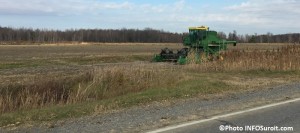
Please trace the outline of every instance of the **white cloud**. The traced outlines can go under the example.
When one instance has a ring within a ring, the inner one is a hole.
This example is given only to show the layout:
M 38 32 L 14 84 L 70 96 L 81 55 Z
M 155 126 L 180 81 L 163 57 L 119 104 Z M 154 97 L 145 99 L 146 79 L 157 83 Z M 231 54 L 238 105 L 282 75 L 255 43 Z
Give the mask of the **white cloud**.
M 248 1 L 243 3 L 239 5 L 236 5 L 227 7 L 227 9 L 240 11 L 245 12 L 255 12 L 266 13 L 285 12 L 294 12 L 299 13 L 300 11 L 298 10 L 300 5 L 300 2 L 295 0 L 264 0 L 266 1 L 258 0 L 250 0 Z
M 272 32 L 276 33 L 299 32 L 300 26 L 298 24 L 300 20 L 300 12 L 299 8 L 300 6 L 300 1 L 292 0 L 264 0 L 266 1 L 258 0 L 249 0 L 240 4 L 229 6 L 224 8 L 219 12 L 204 14 L 200 14 L 197 20 L 200 22 L 213 24 L 217 23 L 221 27 L 231 27 L 231 29 L 239 29 L 243 30 L 242 33 L 252 33 L 256 32 L 261 33 Z
M 133 4 L 125 1 L 120 3 L 114 2 L 102 2 L 95 0 L 62 0 L 64 1 L 58 0 L 33 0 L 29 1 L 19 0 L 13 0 L 7 1 L 1 0 L 0 3 L 0 13 L 3 14 L 17 14 L 32 15 L 41 14 L 64 15 L 68 14 L 69 15 L 76 14 L 91 13 L 96 12 L 100 10 L 104 10 L 125 9 L 131 9 L 133 5 Z
M 185 6 L 185 0 L 180 0 L 174 3 L 174 10 L 177 11 L 181 11 L 185 8 L 186 4 Z
M 246 2 L 239 5 L 230 6 L 226 8 L 226 9 L 232 13 L 236 13 L 238 15 L 244 14 L 250 17 L 246 20 L 252 22 L 248 24 L 261 24 L 264 26 L 277 26 L 281 27 L 283 26 L 298 27 L 300 26 L 296 25 L 300 20 L 299 15 L 300 17 L 300 11 L 299 9 L 300 5 L 300 1 L 292 0 L 271 0 L 267 1 L 257 0 L 250 0 Z M 241 17 L 240 21 L 245 23 L 245 22 Z M 255 20 L 255 19 L 260 21 L 252 21 Z M 293 25 L 288 25 L 291 24 Z
M 118 10 L 129 11 L 142 13 L 145 12 L 147 13 L 152 12 L 157 13 L 168 12 L 172 11 L 173 12 L 178 12 L 182 11 L 185 7 L 185 0 L 180 0 L 173 3 L 167 4 L 161 4 L 157 5 L 151 4 L 137 4 L 126 1 L 122 2 L 112 2 L 93 0 L 51 0 L 52 1 L 46 0 L 33 0 L 29 1 L 19 0 L 0 0 L 0 14 L 26 14 L 30 15 L 39 14 L 45 14 L 49 13 L 56 14 L 70 14 L 89 13 L 94 12 L 105 11 L 109 12 L 109 10 Z
M 238 30 L 238 27 L 247 27 L 249 31 L 256 29 L 269 29 L 269 31 L 280 28 L 295 29 L 300 29 L 299 21 L 300 11 L 298 8 L 300 7 L 300 1 L 294 0 L 248 0 L 242 3 L 222 8 L 218 7 L 215 5 L 202 3 L 198 5 L 187 0 L 177 0 L 170 3 L 159 4 L 143 3 L 139 4 L 128 0 L 116 2 L 105 0 L 33 0 L 29 1 L 19 0 L 0 0 L 0 15 L 26 15 L 33 16 L 38 15 L 45 16 L 49 15 L 54 16 L 70 16 L 76 18 L 76 16 L 83 16 L 92 22 L 106 26 L 108 26 L 103 28 L 120 28 L 124 27 L 133 28 L 150 27 L 172 31 L 186 31 L 186 27 L 206 24 L 210 26 L 221 27 L 230 27 L 230 31 L 234 29 Z M 175 28 L 183 27 L 179 30 Z
M 132 9 L 133 5 L 132 3 L 126 2 L 120 3 L 111 2 L 107 3 L 103 3 L 102 2 L 103 6 L 99 5 L 99 4 L 98 2 L 98 6 L 94 6 L 97 8 L 104 9 Z

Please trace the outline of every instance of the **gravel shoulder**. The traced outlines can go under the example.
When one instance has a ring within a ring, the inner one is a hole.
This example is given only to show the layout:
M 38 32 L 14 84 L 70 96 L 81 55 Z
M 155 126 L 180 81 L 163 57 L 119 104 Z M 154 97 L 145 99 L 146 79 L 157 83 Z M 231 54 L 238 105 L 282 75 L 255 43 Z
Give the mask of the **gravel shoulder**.
M 175 100 L 158 102 L 154 102 L 147 105 L 137 106 L 104 114 L 83 117 L 81 118 L 71 119 L 36 125 L 5 128 L 0 128 L 0 132 L 47 132 L 51 133 L 64 132 L 127 132 L 146 132 L 154 129 L 197 119 L 202 119 L 216 115 L 244 109 L 285 100 L 288 99 L 300 97 L 300 83 L 289 83 L 291 84 L 282 85 L 275 87 L 260 89 L 256 89 L 222 95 L 212 95 L 205 98 L 196 98 Z

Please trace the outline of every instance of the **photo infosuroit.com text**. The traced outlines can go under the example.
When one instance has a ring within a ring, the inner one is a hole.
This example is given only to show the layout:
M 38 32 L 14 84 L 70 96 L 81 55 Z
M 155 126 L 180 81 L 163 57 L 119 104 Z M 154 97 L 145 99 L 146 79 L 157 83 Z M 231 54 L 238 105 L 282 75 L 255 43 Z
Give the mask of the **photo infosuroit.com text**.
M 220 131 L 224 131 L 224 132 L 228 131 L 232 132 L 236 131 L 237 132 L 242 132 L 246 131 L 248 132 L 255 131 L 253 132 L 261 131 L 265 131 L 278 132 L 282 131 L 287 132 L 291 131 L 291 132 L 293 131 L 293 127 L 287 127 L 271 126 L 255 125 L 236 126 L 228 125 L 220 125 L 219 128 Z

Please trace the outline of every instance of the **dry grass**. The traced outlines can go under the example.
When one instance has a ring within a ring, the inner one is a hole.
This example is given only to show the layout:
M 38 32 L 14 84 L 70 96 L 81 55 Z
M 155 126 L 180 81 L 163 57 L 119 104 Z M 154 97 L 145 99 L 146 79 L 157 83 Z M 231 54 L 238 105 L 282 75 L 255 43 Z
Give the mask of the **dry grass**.
M 225 59 L 223 60 L 218 60 L 210 62 L 205 62 L 198 64 L 190 64 L 186 66 L 188 69 L 192 69 L 202 71 L 240 71 L 257 70 L 280 71 L 288 71 L 299 70 L 300 68 L 300 46 L 296 45 L 289 45 L 281 48 L 270 50 L 261 51 L 257 50 L 254 50 L 250 52 L 246 52 L 245 50 L 232 50 L 221 53 L 221 56 Z
M 171 70 L 167 70 L 160 68 L 150 68 L 143 65 L 139 65 L 137 66 L 132 66 L 128 67 L 120 66 L 101 68 L 95 68 L 94 70 L 84 73 L 79 74 L 73 77 L 58 78 L 54 77 L 38 76 L 28 83 L 24 84 L 11 84 L 4 87 L 0 88 L 0 113 L 15 111 L 21 109 L 27 109 L 38 108 L 46 106 L 59 104 L 61 105 L 94 100 L 99 100 L 111 98 L 129 93 L 134 93 L 157 86 L 169 86 L 180 81 L 180 74 Z
M 146 98 L 158 100 L 168 97 L 177 97 L 181 98 L 187 95 L 208 94 L 219 94 L 226 91 L 234 91 L 234 87 L 239 88 L 257 87 L 277 83 L 285 83 L 286 78 L 280 72 L 276 80 L 272 74 L 266 78 L 258 74 L 250 75 L 239 75 L 240 72 L 251 73 L 251 70 L 267 70 L 267 72 L 279 71 L 288 75 L 284 71 L 300 70 L 300 46 L 292 45 L 279 48 L 280 44 L 268 47 L 263 50 L 259 48 L 268 44 L 256 45 L 248 49 L 246 45 L 241 49 L 232 49 L 223 53 L 224 60 L 208 61 L 204 61 L 200 64 L 193 63 L 183 66 L 164 63 L 145 63 L 140 64 L 136 63 L 115 65 L 101 65 L 102 61 L 116 62 L 133 60 L 126 58 L 145 58 L 159 52 L 163 45 L 123 45 L 105 44 L 83 45 L 35 46 L 0 46 L 0 64 L 6 69 L 0 69 L 0 114 L 4 115 L 12 112 L 25 111 L 37 108 L 57 107 L 57 105 L 64 105 L 62 107 L 73 106 L 80 106 L 77 104 L 87 104 L 105 101 L 110 105 L 116 103 L 113 98 L 119 98 L 128 103 L 142 100 Z M 172 48 L 179 49 L 177 45 Z M 13 122 L 15 117 L 10 117 Z M 261 50 L 255 50 L 256 46 Z M 11 62 L 20 64 L 9 64 Z M 189 62 L 196 62 L 194 59 Z M 290 78 L 298 77 L 294 75 Z M 56 114 L 60 114 L 60 109 Z M 61 116 L 63 118 L 70 116 Z M 129 57 L 131 55 L 139 55 Z M 47 112 L 43 115 L 47 116 Z
M 231 50 L 241 50 L 250 51 L 257 50 L 262 51 L 276 49 L 280 48 L 284 46 L 291 45 L 287 43 L 239 43 L 235 46 L 231 45 L 228 45 L 228 49 Z
M 61 104 L 68 104 L 94 100 L 98 100 L 107 99 L 131 93 L 141 92 L 146 89 L 157 87 L 171 86 L 184 79 L 186 70 L 193 70 L 199 72 L 211 72 L 242 71 L 257 70 L 282 71 L 299 70 L 300 66 L 300 46 L 294 45 L 289 45 L 281 48 L 262 50 L 256 50 L 232 49 L 221 54 L 225 60 L 205 61 L 197 65 L 195 60 L 191 60 L 189 64 L 182 67 L 185 69 L 172 68 L 164 66 L 160 67 L 151 67 L 147 64 L 141 65 L 96 67 L 88 71 L 79 71 L 75 74 L 55 75 L 40 76 L 34 71 L 26 80 L 22 79 L 24 82 L 19 79 L 13 82 L 9 75 L 0 76 L 0 79 L 9 79 L 9 82 L 1 82 L 0 93 L 0 111 L 1 113 L 24 109 L 40 108 L 45 106 Z M 77 58 L 73 58 L 73 53 L 80 49 L 84 51 L 85 49 L 90 52 L 89 54 L 83 53 L 94 57 L 98 50 L 105 48 L 103 51 L 113 54 L 119 52 L 123 57 L 125 53 L 139 53 L 134 51 L 145 52 L 149 46 L 136 47 L 126 46 L 117 47 L 110 45 L 105 47 L 91 46 L 65 46 L 45 46 L 41 47 L 37 46 L 29 46 L 23 47 L 7 46 L 9 55 L 15 59 L 32 57 L 32 55 L 25 55 L 22 57 L 19 55 L 23 49 L 36 52 L 28 53 L 41 58 L 44 54 L 43 50 L 48 50 L 48 54 L 54 55 L 53 59 L 59 59 L 60 55 L 57 53 L 72 52 L 71 56 L 72 62 L 81 62 L 85 63 L 85 57 Z M 150 46 L 154 49 L 162 46 Z M 193 58 L 196 55 L 190 54 Z M 20 53 L 13 50 L 20 51 Z M 15 47 L 16 49 L 10 48 Z M 93 49 L 100 48 L 97 50 Z
M 57 104 L 67 104 L 80 102 L 84 101 L 104 99 L 126 94 L 130 92 L 138 92 L 156 86 L 163 86 L 171 81 L 175 82 L 179 79 L 173 79 L 178 76 L 169 71 L 164 71 L 159 68 L 151 68 L 139 65 L 137 66 L 124 66 L 124 65 L 105 67 L 97 68 L 97 65 L 102 63 L 119 62 L 150 61 L 153 55 L 159 52 L 161 48 L 168 47 L 175 49 L 183 47 L 177 44 L 168 44 L 164 43 L 156 44 L 140 43 L 136 44 L 98 43 L 81 44 L 65 43 L 60 44 L 26 45 L 0 45 L 0 112 L 9 112 L 21 109 L 41 108 L 42 107 Z M 88 67 L 96 64 L 95 69 Z

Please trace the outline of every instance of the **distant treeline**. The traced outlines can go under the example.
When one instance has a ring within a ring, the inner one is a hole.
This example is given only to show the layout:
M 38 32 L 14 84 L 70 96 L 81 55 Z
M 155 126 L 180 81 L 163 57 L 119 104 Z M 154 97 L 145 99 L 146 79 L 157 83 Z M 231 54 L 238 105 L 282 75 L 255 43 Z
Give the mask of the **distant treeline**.
M 116 30 L 112 29 L 73 29 L 62 31 L 58 30 L 38 29 L 22 28 L 18 28 L 0 27 L 0 41 L 6 41 L 11 42 L 15 41 L 20 42 L 25 41 L 43 43 L 71 42 L 98 42 L 113 43 L 130 42 L 153 43 L 173 43 L 182 42 L 182 34 L 177 33 L 173 33 L 160 30 L 156 30 L 149 28 L 145 28 L 144 30 L 132 29 L 120 29 Z
M 45 43 L 72 42 L 92 42 L 115 43 L 125 43 L 129 42 L 136 43 L 134 42 L 143 43 L 181 43 L 183 35 L 184 36 L 188 34 L 184 33 L 176 33 L 168 32 L 161 30 L 157 30 L 149 28 L 146 28 L 142 30 L 136 29 L 81 29 L 57 30 L 42 29 L 20 28 L 0 27 L 0 42 L 5 42 L 19 44 L 15 42 L 22 42 Z M 255 34 L 251 35 L 248 34 L 244 35 L 238 35 L 236 31 L 232 31 L 227 35 L 223 32 L 218 32 L 218 34 L 221 38 L 231 40 L 235 40 L 241 43 L 300 43 L 300 34 L 298 33 L 288 34 L 274 35 L 271 33 L 260 35 Z
M 235 40 L 240 43 L 300 43 L 300 33 L 295 33 L 283 34 L 273 35 L 272 33 L 268 32 L 267 34 L 257 35 L 256 33 L 252 35 L 247 34 L 243 35 L 240 35 L 235 32 L 237 31 L 233 31 L 228 34 L 228 36 L 223 32 L 218 32 L 218 34 L 221 38 L 231 40 Z
M 274 35 L 270 33 L 268 33 L 264 35 L 258 35 L 260 36 L 255 35 L 249 36 L 251 37 L 247 40 L 246 41 L 251 43 L 255 42 L 253 43 L 300 43 L 300 33 L 294 33 L 286 34 Z

